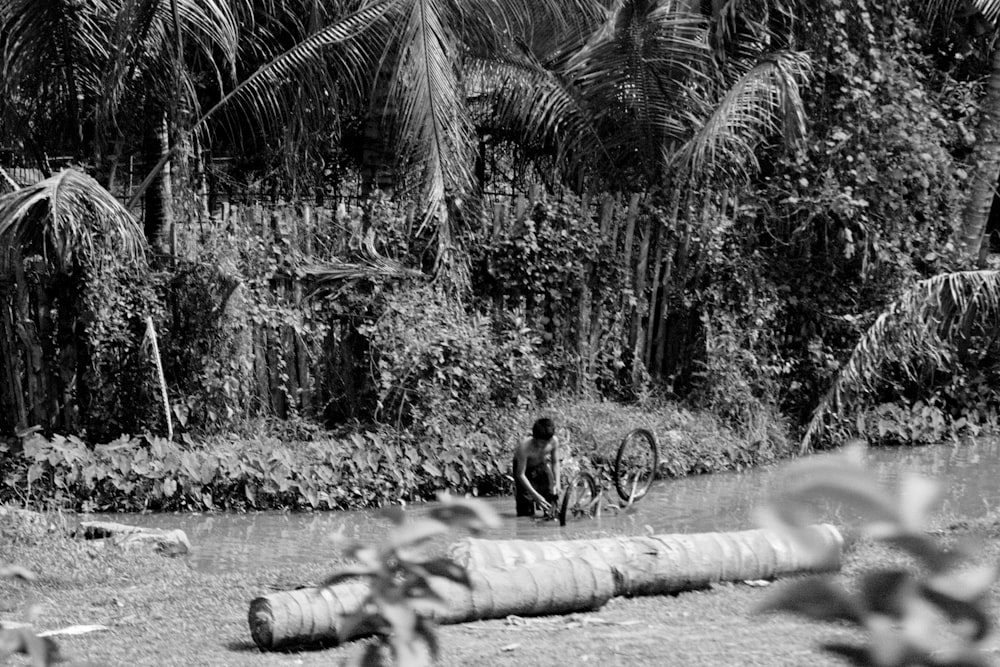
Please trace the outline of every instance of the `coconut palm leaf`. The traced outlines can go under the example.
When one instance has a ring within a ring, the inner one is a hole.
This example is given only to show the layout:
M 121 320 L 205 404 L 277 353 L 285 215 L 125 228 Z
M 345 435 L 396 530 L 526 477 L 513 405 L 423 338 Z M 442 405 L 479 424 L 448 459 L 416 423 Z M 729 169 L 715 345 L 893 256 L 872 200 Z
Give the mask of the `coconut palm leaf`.
M 107 45 L 101 37 L 106 34 L 111 18 L 109 3 L 103 0 L 87 3 L 64 0 L 37 2 L 33 0 L 7 0 L 0 11 L 0 33 L 5 35 L 3 58 L 3 75 L 0 79 L 0 97 L 6 106 L 14 99 L 24 111 L 51 124 L 44 130 L 47 135 L 56 135 L 76 148 L 83 144 L 84 102 L 98 97 L 102 67 L 108 60 Z M 51 107 L 56 100 L 56 109 Z
M 369 230 L 360 247 L 360 261 L 348 262 L 339 260 L 310 263 L 300 269 L 300 274 L 310 284 L 308 298 L 335 290 L 341 290 L 360 280 L 369 280 L 377 278 L 412 279 L 426 279 L 428 276 L 420 271 L 408 268 L 399 262 L 379 254 L 374 244 L 374 230 Z
M 1000 15 L 1000 0 L 926 0 L 922 8 L 923 15 L 936 21 L 940 21 L 946 24 L 950 22 L 960 10 L 970 5 L 992 23 L 996 24 Z
M 102 249 L 113 248 L 115 261 L 125 264 L 145 262 L 145 242 L 142 228 L 133 216 L 115 198 L 90 177 L 78 171 L 67 169 L 47 179 L 0 197 L 0 275 L 10 275 L 18 258 L 34 254 L 40 255 L 59 272 L 70 273 L 81 263 L 106 261 L 106 254 Z
M 98 98 L 94 114 L 98 145 L 120 147 L 127 134 L 141 135 L 151 108 L 182 110 L 197 116 L 199 112 L 199 92 L 194 77 L 215 77 L 221 95 L 225 70 L 227 78 L 235 78 L 240 36 L 237 16 L 233 11 L 243 3 L 202 2 L 198 0 L 124 0 L 118 4 L 112 27 L 105 39 L 109 43 L 110 61 L 105 65 L 101 86 L 103 94 Z M 189 61 L 199 70 L 195 74 Z
M 504 130 L 520 138 L 522 146 L 553 147 L 558 165 L 563 172 L 572 173 L 578 170 L 583 162 L 602 156 L 611 160 L 596 129 L 596 120 L 575 89 L 556 72 L 547 69 L 529 53 L 510 52 L 487 59 L 470 59 L 466 64 L 466 79 L 472 108 L 476 111 L 476 124 L 481 127 Z
M 434 214 L 443 203 L 447 192 L 466 192 L 473 181 L 473 128 L 457 73 L 459 45 L 443 0 L 412 0 L 405 15 L 399 42 L 399 59 L 390 89 L 388 104 L 393 112 L 401 153 L 422 167 L 424 188 L 429 210 Z
M 852 403 L 875 391 L 883 378 L 882 370 L 890 361 L 912 378 L 916 378 L 921 369 L 929 366 L 942 369 L 951 368 L 956 357 L 956 342 L 967 336 L 976 321 L 995 330 L 1000 322 L 1000 270 L 981 270 L 949 273 L 922 280 L 906 291 L 881 314 L 857 343 L 849 359 L 816 409 L 806 431 L 801 446 L 803 452 L 810 450 L 813 440 L 825 429 L 828 418 L 836 416 Z
M 175 0 L 125 0 L 116 13 L 114 28 L 109 38 L 113 60 L 107 69 L 103 85 L 109 110 L 116 109 L 125 91 L 156 61 L 167 61 L 173 42 L 171 36 L 175 29 L 172 5 L 175 1 L 184 44 L 194 44 L 203 57 L 201 61 L 214 68 L 220 90 L 222 86 L 221 73 L 215 66 L 220 58 L 231 79 L 235 79 L 240 42 L 240 31 L 234 6 L 241 3 L 222 3 L 217 1 Z
M 757 170 L 756 148 L 775 135 L 782 136 L 789 144 L 797 141 L 805 134 L 805 121 L 799 86 L 807 77 L 811 68 L 808 56 L 802 53 L 782 52 L 766 57 L 738 80 L 726 93 L 713 112 L 692 137 L 674 155 L 674 165 L 681 178 L 696 180 L 710 178 L 724 172 L 736 179 L 744 179 Z M 706 107 L 712 103 L 705 100 Z
M 326 62 L 340 77 L 340 81 L 357 97 L 363 96 L 369 82 L 357 75 L 372 73 L 372 64 L 377 63 L 385 42 L 392 12 L 402 0 L 376 0 L 324 27 L 263 65 L 224 96 L 198 119 L 196 126 L 203 125 L 216 114 L 231 105 L 244 107 L 250 116 L 259 116 L 276 122 L 280 117 L 283 106 L 278 95 L 285 83 L 318 61 Z M 331 47 L 344 46 L 349 43 L 350 47 L 337 49 Z
M 970 0 L 970 3 L 986 17 L 990 21 L 995 25 L 1000 17 L 1000 0 Z
M 593 109 L 609 150 L 614 150 L 620 162 L 634 165 L 637 156 L 648 165 L 647 170 L 658 171 L 664 146 L 682 141 L 688 134 L 679 117 L 689 88 L 704 82 L 704 73 L 711 54 L 705 36 L 708 25 L 703 16 L 682 11 L 673 3 L 650 0 L 618 0 L 609 10 L 602 25 L 592 33 L 585 43 L 557 65 L 580 91 L 588 107 Z

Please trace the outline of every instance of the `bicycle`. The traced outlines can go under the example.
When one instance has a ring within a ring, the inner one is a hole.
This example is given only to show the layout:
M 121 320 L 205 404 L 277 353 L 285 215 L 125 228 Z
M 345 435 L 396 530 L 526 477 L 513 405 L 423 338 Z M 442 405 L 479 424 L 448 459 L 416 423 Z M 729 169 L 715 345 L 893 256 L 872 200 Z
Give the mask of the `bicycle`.
M 597 466 L 598 476 L 586 471 L 576 474 L 567 486 L 561 497 L 557 513 L 560 526 L 565 526 L 567 519 L 588 516 L 592 517 L 601 511 L 606 494 L 604 484 L 598 484 L 598 478 L 612 481 L 620 501 L 611 501 L 608 505 L 623 511 L 646 495 L 654 481 L 659 464 L 659 447 L 656 437 L 650 430 L 639 428 L 628 432 L 619 445 L 613 465 L 609 471 L 606 465 Z

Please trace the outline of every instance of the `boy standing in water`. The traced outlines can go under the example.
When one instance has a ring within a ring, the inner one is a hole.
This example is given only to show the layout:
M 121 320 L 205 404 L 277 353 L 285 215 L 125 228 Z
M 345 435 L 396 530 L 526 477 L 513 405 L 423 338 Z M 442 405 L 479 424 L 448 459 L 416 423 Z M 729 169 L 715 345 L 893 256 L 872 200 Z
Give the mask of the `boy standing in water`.
M 546 513 L 552 512 L 557 501 L 560 485 L 560 476 L 558 450 L 558 440 L 555 436 L 555 426 L 550 418 L 539 418 L 532 427 L 532 436 L 521 441 L 515 449 L 513 466 L 514 471 L 516 507 L 517 516 L 534 516 L 536 503 Z

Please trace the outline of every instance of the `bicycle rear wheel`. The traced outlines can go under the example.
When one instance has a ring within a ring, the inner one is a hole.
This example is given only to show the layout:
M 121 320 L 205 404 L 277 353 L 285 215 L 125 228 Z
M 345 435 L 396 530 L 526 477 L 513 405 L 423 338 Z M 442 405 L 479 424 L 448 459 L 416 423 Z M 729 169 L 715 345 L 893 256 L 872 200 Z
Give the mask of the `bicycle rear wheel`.
M 656 475 L 659 463 L 659 450 L 655 435 L 647 429 L 634 429 L 626 435 L 619 446 L 614 466 L 614 481 L 618 495 L 624 502 L 635 502 L 647 493 Z
M 568 519 L 590 515 L 598 495 L 597 485 L 592 475 L 582 471 L 574 477 L 563 493 L 559 508 L 558 517 L 560 526 L 565 526 Z

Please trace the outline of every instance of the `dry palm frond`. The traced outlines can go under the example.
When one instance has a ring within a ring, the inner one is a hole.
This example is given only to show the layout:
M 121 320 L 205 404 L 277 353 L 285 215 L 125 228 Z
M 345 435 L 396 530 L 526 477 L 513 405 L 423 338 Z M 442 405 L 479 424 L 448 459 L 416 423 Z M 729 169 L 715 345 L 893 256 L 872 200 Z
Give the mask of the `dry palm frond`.
M 955 343 L 962 338 L 967 338 L 976 323 L 996 329 L 1000 321 L 1000 270 L 979 270 L 944 274 L 921 281 L 905 292 L 878 317 L 854 348 L 850 358 L 815 411 L 802 442 L 801 452 L 809 451 L 814 438 L 825 428 L 828 417 L 835 416 L 853 401 L 874 391 L 883 378 L 881 372 L 887 363 L 897 364 L 902 372 L 915 379 L 921 369 L 929 365 L 942 369 L 951 367 L 955 358 Z
M 72 273 L 79 264 L 94 261 L 104 261 L 106 253 L 102 249 L 113 249 L 115 261 L 125 264 L 145 263 L 145 241 L 142 228 L 128 210 L 92 178 L 78 171 L 67 169 L 47 179 L 0 197 L 0 275 L 10 275 L 16 257 L 38 254 L 60 273 Z
M 311 284 L 308 298 L 362 280 L 369 280 L 382 277 L 389 278 L 406 278 L 427 279 L 427 275 L 420 271 L 408 268 L 397 261 L 386 257 L 377 252 L 374 243 L 374 234 L 370 229 L 360 247 L 361 262 L 347 262 L 338 260 L 312 263 L 302 267 L 299 274 Z

